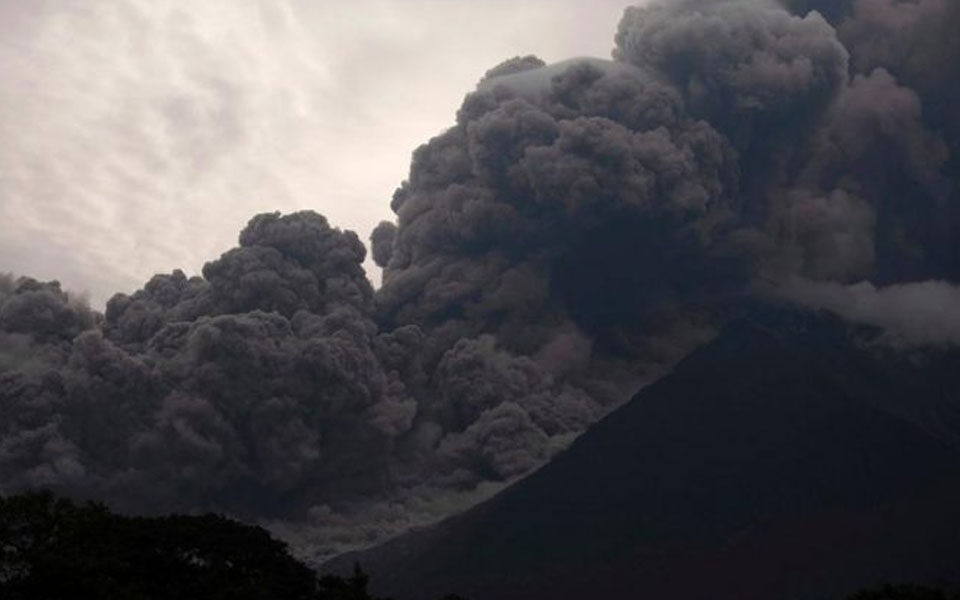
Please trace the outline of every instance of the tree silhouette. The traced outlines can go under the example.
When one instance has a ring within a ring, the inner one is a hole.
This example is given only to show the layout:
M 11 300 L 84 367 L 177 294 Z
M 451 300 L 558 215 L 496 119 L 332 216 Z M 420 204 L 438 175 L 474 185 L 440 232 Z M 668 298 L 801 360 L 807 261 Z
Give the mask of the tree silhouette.
M 78 505 L 44 492 L 0 499 L 0 597 L 13 599 L 28 598 L 113 598 L 124 599 L 201 598 L 242 600 L 315 598 L 315 574 L 288 554 L 284 544 L 271 538 L 264 529 L 238 523 L 217 515 L 163 517 L 159 518 L 124 517 L 112 514 L 104 506 L 92 503 Z
M 350 578 L 326 575 L 318 579 L 315 572 L 289 555 L 285 544 L 272 538 L 264 529 L 215 515 L 189 516 L 177 515 L 155 518 L 119 516 L 97 503 L 78 504 L 45 492 L 0 498 L 0 600 L 55 600 L 81 598 L 120 600 L 387 600 L 368 593 L 369 578 L 357 564 Z M 442 600 L 465 600 L 451 594 Z
M 960 600 L 960 595 L 948 593 L 941 589 L 926 586 L 904 585 L 891 585 L 887 584 L 878 588 L 859 592 L 849 596 L 847 600 Z

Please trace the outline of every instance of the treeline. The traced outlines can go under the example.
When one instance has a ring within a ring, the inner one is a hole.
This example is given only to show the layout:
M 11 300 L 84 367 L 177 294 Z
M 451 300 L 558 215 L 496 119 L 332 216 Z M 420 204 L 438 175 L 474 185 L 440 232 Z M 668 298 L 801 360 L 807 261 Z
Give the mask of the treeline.
M 847 600 L 960 600 L 960 594 L 947 592 L 941 589 L 927 586 L 903 585 L 891 585 L 887 584 L 875 589 L 859 592 L 849 596 Z
M 357 566 L 352 577 L 318 576 L 314 571 L 290 555 L 285 544 L 271 537 L 264 529 L 211 514 L 199 516 L 131 517 L 116 515 L 97 503 L 76 503 L 44 492 L 0 498 L 0 598 L 7 600 L 53 600 L 83 598 L 119 600 L 383 600 L 367 592 L 368 578 Z
M 264 529 L 212 514 L 199 516 L 129 517 L 112 513 L 99 503 L 76 503 L 42 491 L 0 499 L 0 598 L 7 600 L 55 600 L 81 598 L 120 600 L 180 600 L 186 598 L 201 600 L 388 600 L 368 593 L 369 578 L 358 566 L 351 577 L 321 576 L 289 554 L 285 543 L 272 538 Z M 929 587 L 887 585 L 851 595 L 847 600 L 960 600 L 960 595 Z M 466 600 L 451 594 L 441 600 Z

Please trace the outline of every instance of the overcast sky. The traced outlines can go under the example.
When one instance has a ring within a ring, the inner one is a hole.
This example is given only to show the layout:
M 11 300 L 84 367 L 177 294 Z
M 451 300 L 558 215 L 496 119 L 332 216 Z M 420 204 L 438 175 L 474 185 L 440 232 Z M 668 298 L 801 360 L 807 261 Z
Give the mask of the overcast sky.
M 357 231 L 364 241 L 377 221 L 392 217 L 387 204 L 394 189 L 406 175 L 411 150 L 452 123 L 458 103 L 486 69 L 513 55 L 534 53 L 548 62 L 579 55 L 609 56 L 616 24 L 628 0 L 353 0 L 346 2 L 315 0 L 0 0 L 0 270 L 60 281 L 69 289 L 88 293 L 96 307 L 116 291 L 135 291 L 151 274 L 181 268 L 191 274 L 233 244 L 242 225 L 256 212 L 310 208 L 325 214 L 335 225 Z

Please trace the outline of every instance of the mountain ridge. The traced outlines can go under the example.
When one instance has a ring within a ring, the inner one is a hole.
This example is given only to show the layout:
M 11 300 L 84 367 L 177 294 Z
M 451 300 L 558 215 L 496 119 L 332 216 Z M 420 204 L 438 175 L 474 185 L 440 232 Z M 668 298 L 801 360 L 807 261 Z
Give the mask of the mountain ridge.
M 830 315 L 763 306 L 728 326 L 719 337 L 681 362 L 671 374 L 641 391 L 632 401 L 597 424 L 550 464 L 476 508 L 432 528 L 404 536 L 376 549 L 345 556 L 327 566 L 335 571 L 356 560 L 376 575 L 376 591 L 406 598 L 444 588 L 474 598 L 574 598 L 597 594 L 651 593 L 676 598 L 804 598 L 814 594 L 842 594 L 889 578 L 940 579 L 953 575 L 958 552 L 947 542 L 960 538 L 960 519 L 952 508 L 960 498 L 960 447 L 954 442 L 957 402 L 950 394 L 960 379 L 956 351 L 942 350 L 906 354 L 877 344 L 882 332 L 848 325 Z

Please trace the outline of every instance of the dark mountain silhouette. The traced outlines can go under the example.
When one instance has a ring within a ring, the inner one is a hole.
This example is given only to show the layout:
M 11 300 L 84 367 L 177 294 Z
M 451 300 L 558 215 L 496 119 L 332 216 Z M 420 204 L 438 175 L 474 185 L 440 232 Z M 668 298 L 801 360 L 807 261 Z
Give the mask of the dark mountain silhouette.
M 474 600 L 619 598 L 724 599 L 835 598 L 883 582 L 954 583 L 960 578 L 960 398 L 960 353 L 953 350 L 899 350 L 877 342 L 881 332 L 852 327 L 831 316 L 767 307 L 733 323 L 719 337 L 678 365 L 672 374 L 641 391 L 631 402 L 589 430 L 570 449 L 541 470 L 487 502 L 436 527 L 409 534 L 376 549 L 343 557 L 326 566 L 334 572 L 358 561 L 376 575 L 376 592 L 403 599 L 450 589 Z

